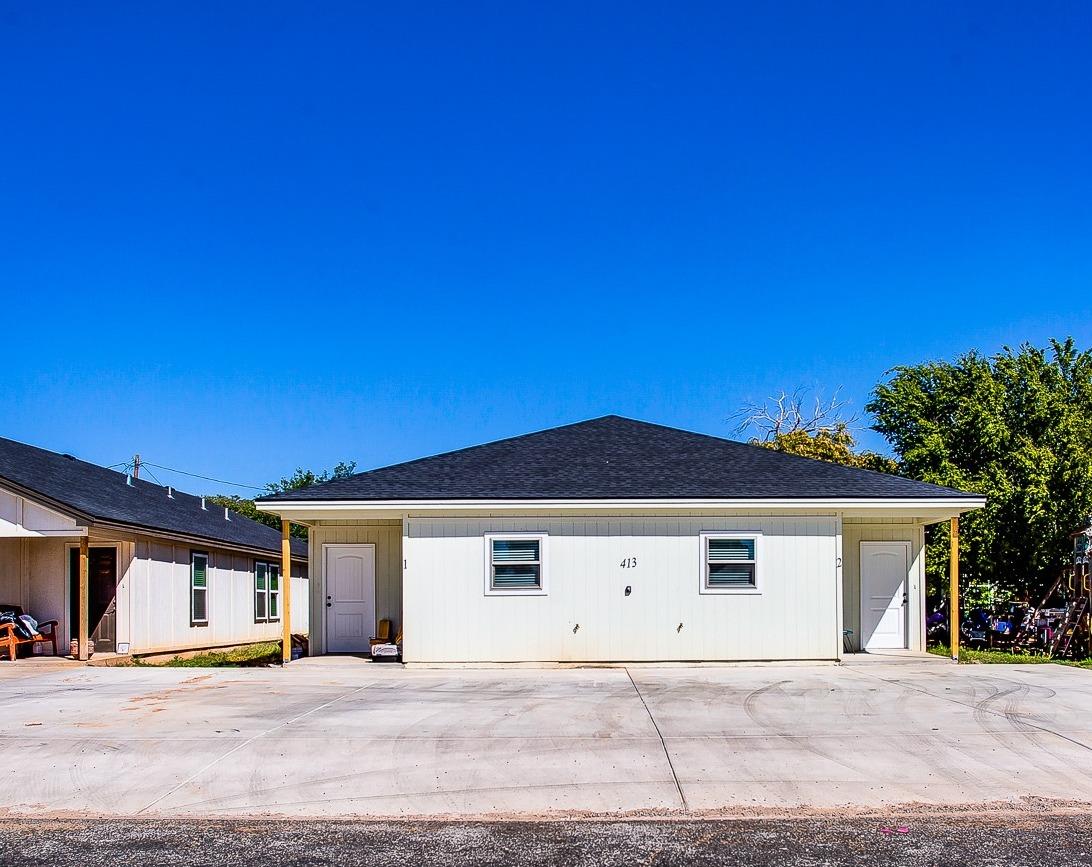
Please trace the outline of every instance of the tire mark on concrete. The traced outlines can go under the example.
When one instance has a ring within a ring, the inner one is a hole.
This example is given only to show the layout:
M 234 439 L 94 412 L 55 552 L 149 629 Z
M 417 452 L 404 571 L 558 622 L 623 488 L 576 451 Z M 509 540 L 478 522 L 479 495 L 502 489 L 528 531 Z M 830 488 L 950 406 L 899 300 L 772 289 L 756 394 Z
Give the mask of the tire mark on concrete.
M 748 717 L 757 725 L 772 732 L 777 738 L 792 739 L 794 743 L 813 755 L 840 766 L 858 775 L 861 774 L 861 769 L 837 756 L 833 751 L 820 748 L 811 738 L 796 731 L 773 715 L 760 708 L 760 700 L 769 693 L 782 692 L 785 685 L 793 682 L 789 680 L 781 680 L 751 691 L 744 700 L 743 707 Z
M 995 692 L 982 701 L 970 702 L 945 695 L 941 695 L 911 684 L 904 683 L 905 687 L 937 700 L 953 703 L 970 709 L 976 712 L 981 711 L 1003 719 L 1005 716 L 1004 712 L 995 711 L 988 706 L 989 701 L 997 696 L 1000 691 L 995 688 Z M 1025 719 L 1023 725 L 1066 741 L 1082 749 L 1092 752 L 1092 746 L 1066 734 L 1052 729 L 1044 724 L 1030 722 Z M 897 682 L 857 669 L 848 669 L 856 674 L 890 684 L 897 685 Z M 995 734 L 990 729 L 984 728 L 988 733 Z

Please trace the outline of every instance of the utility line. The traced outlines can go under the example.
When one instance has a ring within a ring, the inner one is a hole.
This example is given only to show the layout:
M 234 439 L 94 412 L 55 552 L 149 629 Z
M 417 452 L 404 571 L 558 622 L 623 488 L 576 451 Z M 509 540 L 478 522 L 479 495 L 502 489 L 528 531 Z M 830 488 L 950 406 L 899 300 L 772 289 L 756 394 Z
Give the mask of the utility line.
M 165 471 L 179 474 L 235 487 L 245 488 L 258 491 L 267 491 L 265 487 L 233 482 L 173 468 L 142 460 L 142 466 L 149 466 L 158 468 Z
M 146 472 L 158 486 L 165 487 L 150 469 Z M 147 464 L 142 461 L 141 466 L 146 468 Z

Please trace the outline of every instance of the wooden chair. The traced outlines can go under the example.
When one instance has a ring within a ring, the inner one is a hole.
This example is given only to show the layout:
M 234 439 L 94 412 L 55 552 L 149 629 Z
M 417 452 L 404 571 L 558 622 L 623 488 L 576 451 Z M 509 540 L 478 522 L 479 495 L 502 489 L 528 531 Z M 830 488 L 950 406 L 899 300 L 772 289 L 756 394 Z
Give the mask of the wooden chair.
M 33 643 L 40 639 L 34 638 L 23 638 L 16 633 L 14 624 L 9 622 L 0 624 L 0 652 L 6 651 L 9 657 L 10 661 L 15 662 L 17 649 L 20 645 Z
M 22 638 L 16 633 L 14 624 L 8 623 L 0 624 L 0 651 L 7 649 L 11 661 L 16 660 L 16 650 L 18 646 L 38 642 L 49 642 L 52 647 L 53 655 L 58 656 L 57 634 L 58 620 L 50 620 L 38 623 L 39 634 L 31 638 Z M 22 616 L 24 612 L 21 606 L 10 604 L 0 604 L 0 612 L 11 613 L 18 617 Z

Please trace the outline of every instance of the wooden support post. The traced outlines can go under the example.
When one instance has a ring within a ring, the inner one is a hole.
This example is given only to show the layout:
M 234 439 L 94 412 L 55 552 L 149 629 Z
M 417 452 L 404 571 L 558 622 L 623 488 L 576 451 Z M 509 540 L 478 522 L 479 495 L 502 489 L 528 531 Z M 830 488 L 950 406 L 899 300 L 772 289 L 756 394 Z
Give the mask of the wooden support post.
M 290 521 L 282 519 L 281 572 L 281 594 L 282 606 L 281 617 L 283 626 L 282 647 L 282 659 L 285 664 L 291 661 L 291 645 L 292 585 L 290 531 Z
M 85 661 L 90 658 L 89 647 L 89 562 L 88 537 L 84 535 L 80 539 L 78 591 L 78 651 L 77 655 L 79 660 Z
M 950 524 L 950 597 L 949 616 L 950 646 L 951 656 L 954 661 L 958 661 L 959 655 L 960 620 L 959 603 L 959 516 L 951 518 Z

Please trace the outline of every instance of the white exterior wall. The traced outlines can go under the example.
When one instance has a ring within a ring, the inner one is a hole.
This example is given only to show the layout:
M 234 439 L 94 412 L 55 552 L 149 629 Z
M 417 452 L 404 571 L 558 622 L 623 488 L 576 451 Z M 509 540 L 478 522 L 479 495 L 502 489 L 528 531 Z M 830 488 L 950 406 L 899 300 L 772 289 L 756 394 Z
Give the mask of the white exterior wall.
M 0 538 L 0 602 L 20 605 L 27 608 L 28 593 L 24 583 L 24 576 L 29 573 L 28 550 L 29 540 L 14 538 Z
M 255 623 L 253 555 L 139 538 L 135 544 L 135 555 L 120 577 L 118 592 L 118 642 L 129 640 L 131 652 L 138 653 L 222 646 L 281 639 L 283 627 L 281 622 Z M 193 549 L 209 553 L 208 601 L 208 625 L 191 626 L 190 599 L 190 556 Z M 300 566 L 294 563 L 292 581 L 292 632 L 306 634 L 309 626 L 309 593 L 307 579 L 300 576 Z M 122 606 L 127 608 L 128 638 L 122 638 Z M 276 564 L 279 558 L 271 555 L 268 559 Z
M 779 517 L 692 517 L 554 517 L 406 518 L 402 547 L 405 560 L 403 607 L 405 620 L 404 659 L 408 662 L 452 662 L 836 659 L 842 642 L 838 562 L 841 524 L 837 516 Z M 547 596 L 486 596 L 487 555 L 484 534 L 498 532 L 539 532 L 548 534 L 545 568 Z M 759 594 L 700 594 L 703 573 L 700 534 L 705 531 L 762 532 Z M 637 568 L 621 568 L 623 558 L 637 557 Z M 623 594 L 627 584 L 634 590 L 629 598 Z
M 64 575 L 65 540 L 59 538 L 17 539 L 0 539 L 0 602 L 18 605 L 38 619 L 44 621 L 55 619 L 60 621 L 62 635 L 66 619 Z
M 33 540 L 29 546 L 30 579 L 29 586 L 29 605 L 27 609 L 37 620 L 49 620 L 54 619 L 59 621 L 59 634 L 64 637 L 68 616 L 66 581 L 66 541 L 59 539 Z

